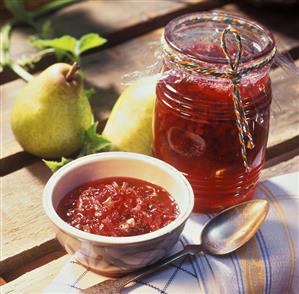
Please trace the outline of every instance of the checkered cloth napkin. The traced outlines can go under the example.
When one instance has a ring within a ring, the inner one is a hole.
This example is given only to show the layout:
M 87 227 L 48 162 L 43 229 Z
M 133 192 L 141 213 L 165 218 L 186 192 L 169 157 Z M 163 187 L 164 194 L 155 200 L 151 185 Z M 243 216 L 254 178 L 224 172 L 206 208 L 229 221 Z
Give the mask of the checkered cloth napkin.
M 270 204 L 270 210 L 265 222 L 254 238 L 236 252 L 225 256 L 200 255 L 196 257 L 187 257 L 179 262 L 168 266 L 164 270 L 138 282 L 132 287 L 125 289 L 122 293 L 165 293 L 211 293 L 215 294 L 254 293 L 276 294 L 299 293 L 299 263 L 297 257 L 299 253 L 299 172 L 286 175 L 276 177 L 259 184 L 258 188 L 255 194 L 255 198 L 267 199 Z M 89 287 L 106 279 L 81 266 L 74 258 L 70 258 L 58 275 L 43 293 L 80 293 L 80 289 Z M 199 237 L 201 229 L 204 223 L 213 217 L 213 215 L 193 214 L 189 220 L 179 241 L 172 253 L 181 249 L 186 243 L 199 243 Z

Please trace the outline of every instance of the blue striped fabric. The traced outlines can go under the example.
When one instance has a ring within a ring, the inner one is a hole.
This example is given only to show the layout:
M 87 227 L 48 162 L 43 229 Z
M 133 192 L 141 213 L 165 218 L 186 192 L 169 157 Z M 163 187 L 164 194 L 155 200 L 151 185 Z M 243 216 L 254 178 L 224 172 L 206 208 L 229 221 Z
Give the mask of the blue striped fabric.
M 123 291 L 123 293 L 160 293 L 164 294 L 179 293 L 195 293 L 232 294 L 236 293 L 271 294 L 299 293 L 299 266 L 298 262 L 299 244 L 299 173 L 294 173 L 273 178 L 260 184 L 255 194 L 256 198 L 267 199 L 270 203 L 270 210 L 266 220 L 254 238 L 239 250 L 229 255 L 216 257 L 208 255 L 200 255 L 196 257 L 188 257 L 175 264 L 169 266 L 163 271 L 141 281 L 134 286 Z M 79 293 L 83 289 L 104 279 L 82 266 L 71 258 L 50 285 L 45 289 L 45 293 Z M 174 251 L 180 250 L 188 243 L 198 243 L 201 229 L 204 223 L 214 215 L 193 214 L 187 223 L 183 234 Z

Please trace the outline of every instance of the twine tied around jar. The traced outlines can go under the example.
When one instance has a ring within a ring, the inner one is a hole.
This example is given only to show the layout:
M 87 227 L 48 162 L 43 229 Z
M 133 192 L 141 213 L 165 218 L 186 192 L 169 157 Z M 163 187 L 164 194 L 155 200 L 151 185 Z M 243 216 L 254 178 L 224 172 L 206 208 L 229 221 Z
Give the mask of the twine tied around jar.
M 208 76 L 220 78 L 231 79 L 233 86 L 233 102 L 236 121 L 236 125 L 238 129 L 238 135 L 241 148 L 242 161 L 246 171 L 250 170 L 247 158 L 247 149 L 254 149 L 254 144 L 246 116 L 242 99 L 239 88 L 240 81 L 242 76 L 250 72 L 261 68 L 272 61 L 276 52 L 276 48 L 274 48 L 266 58 L 247 67 L 239 68 L 240 61 L 242 54 L 242 43 L 241 38 L 237 31 L 230 26 L 229 26 L 222 31 L 221 36 L 220 44 L 226 59 L 230 67 L 231 68 L 225 71 L 220 71 L 216 69 L 203 67 L 198 64 L 193 62 L 190 56 L 185 57 L 169 46 L 163 37 L 161 42 L 162 48 L 171 63 L 175 65 L 179 65 L 191 72 L 198 73 Z M 232 34 L 236 42 L 236 52 L 234 60 L 230 55 L 227 48 L 226 37 L 228 33 Z
M 246 117 L 242 100 L 239 89 L 239 85 L 241 77 L 238 74 L 238 69 L 241 56 L 242 52 L 242 44 L 240 36 L 235 29 L 231 28 L 227 28 L 222 31 L 221 37 L 221 47 L 229 64 L 231 68 L 231 80 L 233 84 L 233 96 L 234 110 L 236 118 L 236 123 L 238 130 L 239 139 L 241 147 L 241 152 L 244 166 L 246 170 L 249 170 L 249 167 L 247 159 L 247 152 L 246 148 L 253 149 L 254 145 L 252 137 Z M 237 42 L 236 46 L 237 51 L 234 61 L 229 54 L 226 43 L 225 38 L 228 33 L 232 34 Z

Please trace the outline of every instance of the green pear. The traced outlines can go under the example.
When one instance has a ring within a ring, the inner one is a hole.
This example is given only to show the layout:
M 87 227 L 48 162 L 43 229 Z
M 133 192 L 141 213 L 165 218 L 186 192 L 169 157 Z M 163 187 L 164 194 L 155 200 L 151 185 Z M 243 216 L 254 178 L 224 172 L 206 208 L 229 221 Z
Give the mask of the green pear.
M 93 117 L 89 102 L 84 93 L 81 76 L 77 71 L 77 67 L 62 63 L 58 63 L 49 67 L 25 85 L 19 94 L 14 104 L 11 116 L 11 124 L 14 135 L 24 150 L 37 156 L 49 159 L 54 159 L 64 156 L 68 156 L 79 150 L 83 142 L 84 131 L 93 123 Z
M 103 136 L 112 142 L 112 149 L 120 150 L 139 153 L 150 155 L 152 154 L 152 126 L 153 112 L 156 96 L 156 85 L 158 77 L 157 75 L 137 80 L 131 85 L 126 88 L 122 93 L 115 104 L 103 131 Z

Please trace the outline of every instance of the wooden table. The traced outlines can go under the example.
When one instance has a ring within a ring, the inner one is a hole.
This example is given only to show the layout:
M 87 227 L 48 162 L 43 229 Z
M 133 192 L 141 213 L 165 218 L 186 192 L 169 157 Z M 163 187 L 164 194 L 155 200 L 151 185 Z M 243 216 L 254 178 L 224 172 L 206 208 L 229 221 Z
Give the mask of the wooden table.
M 299 66 L 299 16 L 295 9 L 283 9 L 257 8 L 250 5 L 238 5 L 227 1 L 183 0 L 177 1 L 141 0 L 107 1 L 85 1 L 68 6 L 40 20 L 51 19 L 56 35 L 69 34 L 77 37 L 88 32 L 96 32 L 108 39 L 107 45 L 91 52 L 82 58 L 82 64 L 88 84 L 96 88 L 96 94 L 91 101 L 96 118 L 103 126 L 115 101 L 124 87 L 123 75 L 135 71 L 142 71 L 154 61 L 153 51 L 159 47 L 159 38 L 166 23 L 174 17 L 188 12 L 218 9 L 241 14 L 259 21 L 273 31 L 280 51 L 291 55 Z M 68 257 L 56 240 L 48 220 L 43 211 L 41 197 L 43 188 L 51 173 L 39 159 L 24 152 L 13 137 L 9 122 L 11 109 L 16 95 L 24 83 L 11 72 L 5 70 L 1 75 L 1 186 L 2 205 L 1 230 L 2 234 L 0 272 L 3 293 L 39 293 L 56 275 Z M 262 179 L 299 170 L 299 117 L 298 112 L 299 90 L 298 76 L 283 71 L 279 66 L 271 71 L 275 99 L 272 106 L 271 129 L 268 144 L 266 166 L 262 173 Z M 12 44 L 11 53 L 16 61 L 23 55 L 33 54 L 34 50 L 28 43 L 27 38 L 33 31 L 22 27 L 15 30 L 12 36 Z M 39 71 L 55 61 L 53 55 L 40 62 L 35 70 Z

